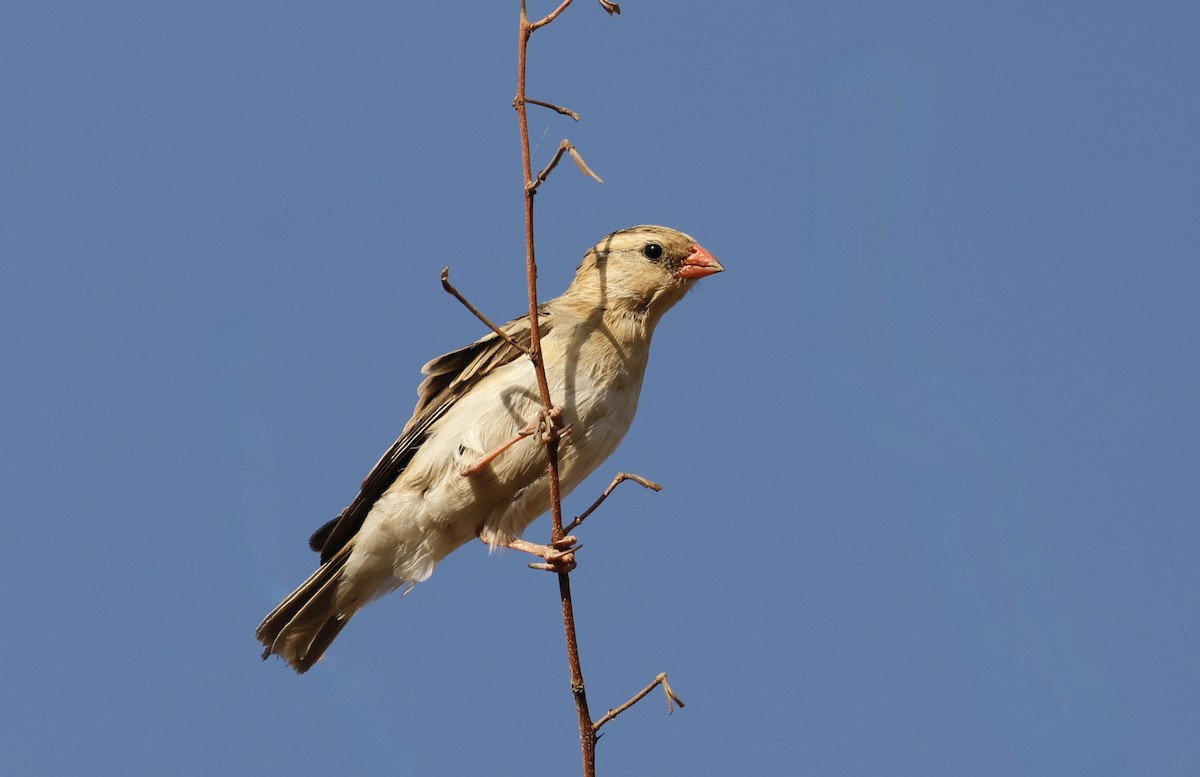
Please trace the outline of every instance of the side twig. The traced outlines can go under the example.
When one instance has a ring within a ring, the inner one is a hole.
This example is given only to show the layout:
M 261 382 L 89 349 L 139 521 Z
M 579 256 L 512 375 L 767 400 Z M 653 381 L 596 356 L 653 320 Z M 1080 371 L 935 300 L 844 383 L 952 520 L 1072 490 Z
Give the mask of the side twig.
M 561 106 L 538 100 L 531 98 L 526 98 L 525 102 L 547 108 L 570 117 L 577 122 L 581 120 L 581 116 L 576 112 Z
M 538 174 L 535 180 L 527 184 L 527 189 L 530 194 L 534 193 L 539 186 L 544 183 L 549 174 L 557 165 L 564 153 L 569 153 L 581 171 L 601 184 L 603 180 L 588 167 L 572 143 L 568 139 L 563 139 L 549 164 Z
M 593 730 L 598 732 L 601 727 L 638 702 L 647 695 L 657 686 L 662 685 L 666 696 L 668 708 L 668 714 L 673 714 L 675 704 L 682 709 L 685 705 L 669 686 L 667 673 L 659 673 L 653 682 L 629 700 L 615 709 L 611 709 L 593 725 Z
M 441 274 L 442 288 L 460 301 L 474 315 L 507 343 L 528 356 L 531 350 L 516 341 L 502 329 L 495 324 L 474 305 L 461 294 L 449 281 L 449 267 L 445 267 Z
M 647 488 L 657 492 L 663 490 L 661 485 L 635 474 L 621 472 L 616 475 L 614 479 L 595 502 L 582 513 L 571 521 L 564 529 L 565 533 L 569 534 L 586 520 L 611 494 L 619 484 L 627 480 L 631 480 Z
M 563 0 L 563 2 L 545 17 L 537 21 L 527 25 L 530 33 L 552 22 L 568 7 L 572 4 L 573 0 Z M 521 10 L 524 16 L 524 6 Z M 525 2 L 522 2 L 523 7 Z
M 564 0 L 559 6 L 544 18 L 529 25 L 529 30 L 531 32 L 554 21 L 566 8 L 572 4 L 573 0 Z M 611 15 L 616 15 L 621 13 L 620 8 L 618 4 L 607 0 L 598 0 L 601 6 Z

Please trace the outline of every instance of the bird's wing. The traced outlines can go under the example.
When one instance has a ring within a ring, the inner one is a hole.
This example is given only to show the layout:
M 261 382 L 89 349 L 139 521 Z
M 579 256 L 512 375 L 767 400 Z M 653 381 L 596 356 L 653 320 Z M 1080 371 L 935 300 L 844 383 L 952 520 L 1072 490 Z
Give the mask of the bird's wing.
M 426 377 L 418 389 L 419 398 L 413 415 L 399 438 L 375 465 L 363 481 L 358 494 L 339 516 L 320 527 L 309 539 L 310 548 L 320 553 L 322 564 L 330 559 L 356 535 L 374 504 L 405 469 L 426 438 L 433 424 L 447 412 L 457 400 L 492 371 L 522 356 L 522 352 L 493 331 L 476 342 L 430 361 L 421 370 Z M 528 314 L 510 322 L 501 328 L 514 342 L 527 349 L 532 341 Z M 551 329 L 551 319 L 544 305 L 539 311 L 539 332 L 544 335 Z

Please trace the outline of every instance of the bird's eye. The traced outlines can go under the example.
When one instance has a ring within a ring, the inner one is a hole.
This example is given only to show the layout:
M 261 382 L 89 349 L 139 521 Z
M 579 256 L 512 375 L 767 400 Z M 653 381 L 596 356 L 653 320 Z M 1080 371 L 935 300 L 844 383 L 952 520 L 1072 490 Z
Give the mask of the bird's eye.
M 655 243 L 651 243 L 644 246 L 642 250 L 643 255 L 648 259 L 655 261 L 659 260 L 663 254 L 663 249 L 661 245 Z

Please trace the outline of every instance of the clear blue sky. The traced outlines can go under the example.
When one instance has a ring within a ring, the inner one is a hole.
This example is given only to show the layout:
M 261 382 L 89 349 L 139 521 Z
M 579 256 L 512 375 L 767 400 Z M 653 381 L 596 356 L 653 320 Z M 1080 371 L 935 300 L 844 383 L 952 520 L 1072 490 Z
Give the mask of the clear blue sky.
M 586 679 L 597 715 L 666 670 L 688 707 L 669 718 L 658 694 L 607 727 L 598 753 L 602 775 L 1194 775 L 1200 772 L 1200 625 L 1197 290 L 1200 285 L 1200 12 L 1195 3 L 733 3 L 629 0 L 616 20 L 582 0 L 531 45 L 530 95 L 579 110 L 582 123 L 533 108 L 531 129 L 539 162 L 570 136 L 605 184 L 563 165 L 538 196 L 542 289 L 557 295 L 585 249 L 609 230 L 649 221 L 687 230 L 724 262 L 660 327 L 638 420 L 622 449 L 566 505 L 574 515 L 622 468 L 665 483 L 661 495 L 628 486 L 586 525 L 575 584 Z M 438 287 L 443 265 L 477 304 L 500 320 L 522 311 L 519 151 L 513 109 L 517 1 L 506 3 L 9 3 L 0 26 L 0 450 L 5 543 L 0 748 L 6 774 L 247 775 L 301 774 L 440 775 L 578 773 L 578 752 L 554 582 L 513 554 L 464 549 L 407 597 L 393 596 L 366 609 L 307 677 L 259 660 L 253 627 L 315 565 L 304 538 L 344 506 L 411 412 L 421 363 L 480 335 L 480 326 Z

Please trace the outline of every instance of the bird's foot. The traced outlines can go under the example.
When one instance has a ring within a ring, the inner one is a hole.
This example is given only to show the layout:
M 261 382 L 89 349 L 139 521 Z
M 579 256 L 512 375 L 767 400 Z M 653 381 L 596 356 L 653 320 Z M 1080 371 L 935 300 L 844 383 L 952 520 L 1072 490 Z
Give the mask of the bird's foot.
M 531 568 L 560 573 L 569 572 L 576 568 L 575 553 L 583 547 L 577 544 L 577 538 L 569 535 L 546 545 L 532 543 L 515 537 L 502 545 L 506 547 L 543 558 L 543 562 L 533 562 L 527 565 Z
M 544 408 L 540 410 L 536 422 L 536 431 L 539 439 L 543 444 L 562 439 L 570 433 L 571 425 L 562 424 L 565 408 L 561 405 L 555 405 L 548 410 Z
M 563 425 L 562 421 L 564 410 L 563 406 L 559 405 L 547 410 L 540 410 L 537 418 L 521 429 L 513 436 L 473 463 L 463 468 L 459 473 L 465 477 L 472 477 L 482 473 L 497 458 L 522 439 L 536 434 L 540 442 L 545 443 L 565 437 L 570 431 L 570 425 Z

